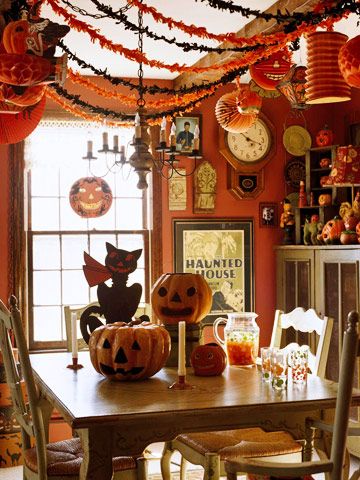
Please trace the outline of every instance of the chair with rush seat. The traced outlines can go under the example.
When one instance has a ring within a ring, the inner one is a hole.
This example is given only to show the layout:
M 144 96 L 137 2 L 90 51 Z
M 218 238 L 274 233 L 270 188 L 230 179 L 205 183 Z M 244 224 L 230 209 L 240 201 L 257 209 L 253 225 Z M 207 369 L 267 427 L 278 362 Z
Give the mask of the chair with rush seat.
M 291 464 L 282 463 L 271 463 L 258 459 L 244 458 L 244 455 L 233 460 L 225 459 L 225 469 L 228 480 L 236 480 L 238 472 L 247 474 L 249 480 L 255 480 L 267 478 L 301 478 L 312 479 L 311 475 L 324 472 L 326 480 L 341 480 L 345 479 L 344 462 L 348 429 L 348 423 L 351 403 L 353 379 L 357 358 L 359 354 L 359 336 L 358 332 L 359 322 L 359 314 L 354 311 L 349 313 L 347 327 L 344 335 L 340 369 L 339 381 L 334 424 L 332 429 L 333 433 L 330 457 L 328 459 L 324 452 L 318 452 L 321 460 L 295 463 Z M 314 422 L 313 426 L 321 429 L 326 425 L 321 422 Z M 358 478 L 358 471 L 352 478 Z
M 35 385 L 21 319 L 21 315 L 17 305 L 16 297 L 12 296 L 10 300 L 10 312 L 0 299 L 0 345 L 8 384 L 10 389 L 16 420 L 20 426 L 22 438 L 23 470 L 23 480 L 67 480 L 74 480 L 78 479 L 83 456 L 79 437 L 54 443 L 48 443 L 48 425 L 51 413 L 43 399 L 39 398 Z M 126 456 L 113 458 L 114 480 L 146 480 L 147 476 L 145 460 L 140 453 L 139 457 Z M 21 374 L 14 356 L 11 341 L 12 335 L 16 343 L 21 367 Z M 26 388 L 26 396 L 22 387 L 22 377 Z
M 270 462 L 279 459 L 285 461 L 300 460 L 302 455 L 302 445 L 294 440 L 288 432 L 266 432 L 260 428 L 248 428 L 225 431 L 185 434 L 179 435 L 175 440 L 165 443 L 161 464 L 162 473 L 164 480 L 171 480 L 170 465 L 171 457 L 174 451 L 179 451 L 182 456 L 180 473 L 181 480 L 185 480 L 187 462 L 202 466 L 204 470 L 204 480 L 218 480 L 220 476 L 225 474 L 223 461 L 226 455 L 242 455 L 243 447 L 233 447 L 241 442 L 246 448 L 246 455 L 252 457 L 266 457 Z M 320 318 L 313 309 L 305 310 L 299 307 L 286 314 L 280 310 L 276 310 L 270 347 L 284 347 L 287 337 L 299 343 L 313 345 L 314 353 L 309 355 L 309 363 L 312 373 L 324 377 L 333 323 L 332 319 L 326 317 Z M 288 335 L 290 327 L 295 336 Z

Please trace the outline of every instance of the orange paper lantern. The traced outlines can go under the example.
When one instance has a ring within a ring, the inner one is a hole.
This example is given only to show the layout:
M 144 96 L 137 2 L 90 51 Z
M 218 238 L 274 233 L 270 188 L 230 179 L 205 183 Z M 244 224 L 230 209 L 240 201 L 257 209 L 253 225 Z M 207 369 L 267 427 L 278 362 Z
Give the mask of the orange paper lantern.
M 344 80 L 338 65 L 338 58 L 340 49 L 345 43 L 348 37 L 342 33 L 327 31 L 329 32 L 318 32 L 310 33 L 307 37 L 308 63 L 306 75 L 306 104 L 316 104 L 340 102 L 350 100 L 350 88 Z
M 281 50 L 271 55 L 267 58 L 256 63 L 250 66 L 249 70 L 252 78 L 256 83 L 259 86 L 266 90 L 275 90 L 278 84 L 289 71 L 291 67 L 291 61 L 287 51 Z
M 0 144 L 11 144 L 19 142 L 23 140 L 32 133 L 40 121 L 44 111 L 46 100 L 45 96 L 43 96 L 40 102 L 34 106 L 29 107 L 16 114 L 8 113 L 0 113 Z
M 238 111 L 237 100 L 240 91 L 233 91 L 235 92 L 228 93 L 222 96 L 218 101 L 215 108 L 215 113 L 218 123 L 226 130 L 233 133 L 239 133 L 247 131 L 255 122 L 257 115 L 253 113 L 249 114 L 243 114 Z
M 356 88 L 360 88 L 360 34 L 346 42 L 340 49 L 338 59 L 339 67 L 342 74 L 347 84 L 351 86 Z

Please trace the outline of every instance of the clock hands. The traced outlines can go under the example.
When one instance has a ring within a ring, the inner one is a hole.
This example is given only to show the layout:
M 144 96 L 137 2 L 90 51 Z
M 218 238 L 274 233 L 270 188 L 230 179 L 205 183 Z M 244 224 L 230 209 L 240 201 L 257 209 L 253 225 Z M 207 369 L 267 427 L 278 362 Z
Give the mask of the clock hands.
M 260 145 L 261 145 L 261 143 L 257 141 L 253 140 L 245 135 L 244 133 L 240 132 L 242 136 L 243 135 L 245 137 L 246 141 L 252 143 L 252 144 L 256 143 Z

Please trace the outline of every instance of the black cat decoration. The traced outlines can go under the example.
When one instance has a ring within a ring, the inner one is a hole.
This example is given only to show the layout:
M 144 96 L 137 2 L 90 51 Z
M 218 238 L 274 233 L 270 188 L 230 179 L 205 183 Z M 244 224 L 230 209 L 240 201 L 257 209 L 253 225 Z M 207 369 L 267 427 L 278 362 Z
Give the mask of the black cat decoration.
M 119 249 L 106 242 L 107 255 L 105 259 L 105 266 L 98 262 L 84 251 L 84 260 L 85 264 L 83 267 L 84 274 L 90 287 L 98 284 L 97 295 L 100 306 L 89 306 L 82 314 L 80 320 L 80 326 L 82 335 L 86 343 L 88 343 L 92 330 L 104 324 L 97 316 L 104 316 L 107 324 L 121 321 L 128 323 L 132 320 L 139 304 L 142 292 L 142 286 L 137 283 L 127 287 L 128 275 L 136 270 L 137 266 L 137 262 L 142 252 L 142 248 L 131 252 Z M 112 278 L 112 287 L 107 286 L 104 282 Z M 148 316 L 142 315 L 139 319 L 149 321 Z

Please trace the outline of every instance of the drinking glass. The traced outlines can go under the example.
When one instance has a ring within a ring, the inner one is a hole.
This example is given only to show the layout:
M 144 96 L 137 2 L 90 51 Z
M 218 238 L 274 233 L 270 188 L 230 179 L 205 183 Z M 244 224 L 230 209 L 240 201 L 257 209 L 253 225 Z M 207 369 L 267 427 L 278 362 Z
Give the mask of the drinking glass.
M 270 347 L 262 347 L 261 350 L 261 365 L 262 379 L 266 382 L 270 382 L 271 380 L 271 355 L 274 349 Z
M 308 361 L 309 347 L 305 345 L 297 349 L 292 350 L 289 354 L 289 365 L 291 368 L 292 373 L 291 375 L 293 384 L 305 384 L 307 380 L 308 365 Z
M 280 391 L 285 390 L 287 387 L 288 377 L 287 372 L 288 374 L 287 352 L 283 350 L 279 349 L 277 350 L 273 350 L 271 356 L 271 383 L 274 389 Z

